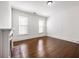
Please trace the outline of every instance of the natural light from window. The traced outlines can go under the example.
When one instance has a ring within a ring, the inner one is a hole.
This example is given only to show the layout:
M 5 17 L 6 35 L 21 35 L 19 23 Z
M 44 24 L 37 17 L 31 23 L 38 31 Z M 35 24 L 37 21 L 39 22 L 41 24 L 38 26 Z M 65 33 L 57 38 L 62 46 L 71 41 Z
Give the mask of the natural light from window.
M 28 18 L 23 16 L 19 16 L 19 34 L 28 34 Z
M 44 20 L 40 19 L 39 20 L 39 33 L 43 33 L 44 29 Z

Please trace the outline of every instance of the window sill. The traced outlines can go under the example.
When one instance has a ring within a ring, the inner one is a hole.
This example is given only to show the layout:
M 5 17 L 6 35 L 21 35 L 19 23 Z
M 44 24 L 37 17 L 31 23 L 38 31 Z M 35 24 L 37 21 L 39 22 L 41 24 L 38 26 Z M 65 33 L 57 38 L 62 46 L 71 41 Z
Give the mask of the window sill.
M 30 35 L 28 34 L 18 34 L 21 35 Z

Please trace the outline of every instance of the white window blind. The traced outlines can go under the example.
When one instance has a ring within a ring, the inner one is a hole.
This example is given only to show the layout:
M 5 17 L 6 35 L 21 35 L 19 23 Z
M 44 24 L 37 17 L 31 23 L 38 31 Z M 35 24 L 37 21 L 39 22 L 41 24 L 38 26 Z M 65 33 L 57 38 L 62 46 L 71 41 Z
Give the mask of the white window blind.
M 23 16 L 19 16 L 19 34 L 28 34 L 28 18 Z
M 43 33 L 44 31 L 44 20 L 43 19 L 39 19 L 39 33 Z

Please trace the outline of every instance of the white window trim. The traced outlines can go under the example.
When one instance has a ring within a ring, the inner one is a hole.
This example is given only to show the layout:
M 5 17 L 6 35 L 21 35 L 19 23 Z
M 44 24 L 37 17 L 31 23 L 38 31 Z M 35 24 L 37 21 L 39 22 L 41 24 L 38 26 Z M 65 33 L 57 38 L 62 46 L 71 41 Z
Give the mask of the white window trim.
M 27 17 L 23 16 L 19 16 L 19 18 L 20 19 L 20 17 L 24 17 L 27 18 L 27 24 L 23 25 L 19 25 L 21 24 L 17 25 L 19 26 L 18 31 L 19 29 L 18 34 L 21 35 L 28 35 L 29 33 L 28 34 L 28 18 Z M 27 27 L 26 31 L 27 29 L 27 32 L 25 33 L 20 33 L 20 26 L 25 26 L 26 29 Z M 19 21 L 20 21 L 20 20 L 19 20 Z
M 43 19 L 39 19 L 39 20 L 38 24 L 40 21 L 43 21 L 43 26 L 42 30 L 43 29 L 41 33 L 40 28 L 39 26 L 38 34 L 39 33 L 40 34 L 44 33 L 44 27 L 45 23 Z M 40 24 L 38 25 L 40 26 Z

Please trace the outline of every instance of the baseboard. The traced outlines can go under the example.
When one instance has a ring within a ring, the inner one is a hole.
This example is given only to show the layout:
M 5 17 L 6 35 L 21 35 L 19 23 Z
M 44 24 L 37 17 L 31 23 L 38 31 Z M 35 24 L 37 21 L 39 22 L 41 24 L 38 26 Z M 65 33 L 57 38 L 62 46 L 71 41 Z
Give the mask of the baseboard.
M 27 40 L 27 41 L 35 39 L 40 38 L 46 37 L 53 38 L 66 41 L 79 44 L 79 41 L 73 40 L 71 40 L 65 37 L 61 37 L 61 38 L 56 36 L 52 37 L 53 36 L 43 36 L 39 37 L 36 37 L 28 39 L 26 39 L 18 41 L 14 41 L 14 43 L 17 42 L 22 42 Z
M 19 42 L 23 42 L 27 40 L 27 41 L 39 38 L 48 37 L 46 36 L 42 36 L 40 37 L 35 37 L 27 39 L 16 41 L 14 41 L 14 43 Z
M 79 44 L 79 41 L 75 41 L 79 39 L 76 39 L 76 40 L 65 37 L 61 37 L 53 36 L 47 36 L 49 37 L 58 39 L 63 40 L 70 42 Z

